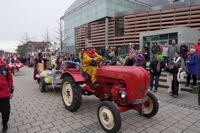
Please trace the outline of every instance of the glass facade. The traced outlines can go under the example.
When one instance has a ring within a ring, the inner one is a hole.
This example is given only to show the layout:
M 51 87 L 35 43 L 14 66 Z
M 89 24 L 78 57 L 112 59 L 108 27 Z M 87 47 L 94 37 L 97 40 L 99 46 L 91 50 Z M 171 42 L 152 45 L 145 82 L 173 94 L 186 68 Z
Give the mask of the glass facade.
M 124 11 L 136 9 L 146 7 L 143 5 L 137 4 L 133 2 L 126 0 L 95 0 L 82 7 L 80 7 L 80 9 L 66 16 L 64 16 L 64 20 L 65 36 L 66 44 L 69 45 L 75 45 L 75 40 L 76 36 L 75 31 L 75 27 L 85 24 L 107 17 L 115 17 L 115 13 Z
M 172 43 L 172 40 L 176 40 L 177 44 L 178 42 L 178 33 L 176 32 L 177 33 L 173 33 L 167 34 L 157 35 L 151 36 L 143 37 L 144 42 L 143 45 L 148 44 L 148 45 L 155 44 L 159 44 L 164 45 L 166 42 L 168 45 Z

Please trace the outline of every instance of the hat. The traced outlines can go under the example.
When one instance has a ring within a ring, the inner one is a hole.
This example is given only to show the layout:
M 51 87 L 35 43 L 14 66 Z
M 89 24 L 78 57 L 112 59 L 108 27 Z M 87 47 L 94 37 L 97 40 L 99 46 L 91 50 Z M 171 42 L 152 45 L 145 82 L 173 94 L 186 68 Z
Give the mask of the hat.
M 190 52 L 196 52 L 196 49 L 192 48 L 191 47 Z
M 157 58 L 157 60 L 163 60 L 163 56 L 162 55 L 158 55 Z

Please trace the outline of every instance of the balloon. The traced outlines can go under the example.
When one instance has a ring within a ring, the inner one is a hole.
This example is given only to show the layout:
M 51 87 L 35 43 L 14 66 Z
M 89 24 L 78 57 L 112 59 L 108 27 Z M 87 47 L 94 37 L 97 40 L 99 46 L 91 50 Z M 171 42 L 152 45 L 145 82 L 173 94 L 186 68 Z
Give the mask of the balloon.
M 44 80 L 46 84 L 47 82 L 47 84 L 51 82 L 51 79 L 50 78 L 45 78 Z

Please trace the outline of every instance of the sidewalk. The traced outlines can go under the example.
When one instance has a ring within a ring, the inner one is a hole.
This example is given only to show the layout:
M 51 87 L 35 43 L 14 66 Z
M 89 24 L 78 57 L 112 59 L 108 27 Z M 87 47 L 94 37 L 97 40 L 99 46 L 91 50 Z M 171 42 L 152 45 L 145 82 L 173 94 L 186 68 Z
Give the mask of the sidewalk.
M 14 82 L 16 90 L 15 89 L 14 97 L 11 101 L 11 112 L 9 124 L 9 128 L 8 133 L 75 133 L 102 133 L 104 132 L 100 126 L 97 119 L 97 106 L 100 102 L 100 100 L 93 96 L 83 96 L 83 102 L 80 109 L 74 113 L 68 112 L 64 107 L 61 97 L 61 93 L 58 88 L 54 93 L 53 89 L 50 89 L 46 92 L 42 94 L 39 90 L 39 86 L 37 82 L 33 80 L 33 68 L 23 67 L 20 71 L 18 76 L 14 76 Z M 183 133 L 200 133 L 200 107 L 197 102 L 197 94 L 192 94 L 188 92 L 181 92 L 178 99 L 171 98 L 167 92 L 167 89 L 162 88 L 158 88 L 158 92 L 154 93 L 159 101 L 160 107 L 159 111 L 157 115 L 150 119 L 140 116 L 137 111 L 131 111 L 121 114 L 122 120 L 122 127 L 120 131 L 122 133 Z M 1 125 L 0 129 L 2 129 Z

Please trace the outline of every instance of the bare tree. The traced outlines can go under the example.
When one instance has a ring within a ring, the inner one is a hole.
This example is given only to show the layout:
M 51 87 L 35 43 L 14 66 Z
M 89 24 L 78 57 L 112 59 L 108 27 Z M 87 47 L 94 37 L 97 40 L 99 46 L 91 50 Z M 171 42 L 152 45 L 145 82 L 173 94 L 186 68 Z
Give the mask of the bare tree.
M 64 36 L 64 28 L 62 22 L 62 20 L 61 20 L 59 21 L 58 22 L 58 27 L 56 31 L 55 30 L 56 35 L 55 36 L 54 35 L 55 39 L 59 42 L 60 48 L 61 53 L 65 44 L 66 38 Z
M 30 38 L 27 32 L 26 32 L 23 34 L 24 35 L 19 38 L 21 39 L 17 41 L 19 41 L 19 44 L 17 50 L 16 50 L 19 55 L 23 56 L 27 55 L 27 54 L 30 50 L 30 46 L 26 45 L 30 40 Z
M 31 40 L 30 39 L 30 38 L 27 32 L 25 32 L 23 36 L 21 36 L 20 40 L 18 40 L 20 44 L 18 45 L 21 45 L 26 43 Z
M 50 36 L 49 30 L 47 29 L 43 37 L 44 41 L 47 42 L 52 42 L 52 40 Z

